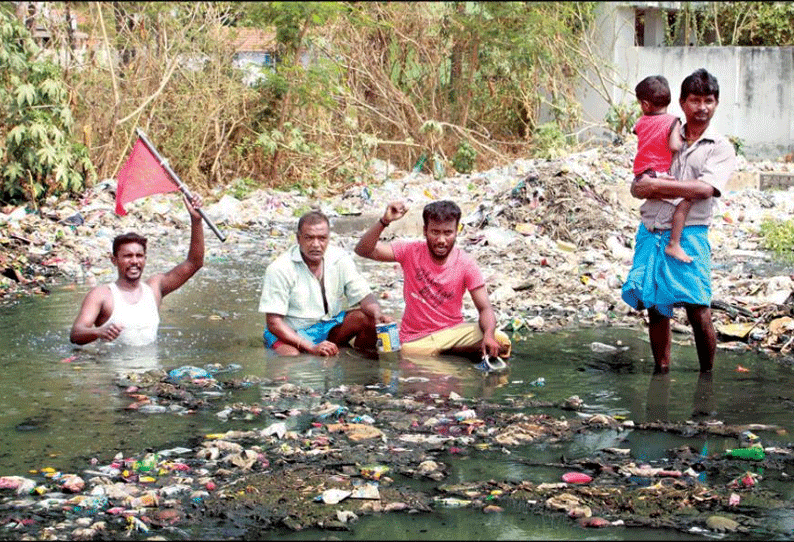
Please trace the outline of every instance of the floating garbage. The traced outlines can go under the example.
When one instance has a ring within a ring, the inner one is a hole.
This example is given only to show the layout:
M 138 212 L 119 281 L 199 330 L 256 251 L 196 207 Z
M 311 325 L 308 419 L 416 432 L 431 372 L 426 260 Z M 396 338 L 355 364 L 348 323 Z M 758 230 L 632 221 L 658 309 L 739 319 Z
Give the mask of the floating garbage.
M 487 355 L 483 357 L 481 362 L 474 367 L 480 371 L 485 373 L 489 372 L 502 371 L 507 369 L 507 365 L 503 359 L 497 358 L 492 358 Z
M 351 422 L 356 423 L 372 424 L 376 423 L 374 418 L 370 416 L 365 414 L 366 415 L 357 416 L 352 418 Z
M 205 378 L 212 378 L 211 373 L 204 369 L 198 367 L 186 365 L 172 370 L 168 373 L 170 379 L 179 380 L 186 378 L 194 379 Z
M 399 381 L 409 383 L 423 383 L 428 382 L 431 380 L 430 379 L 426 377 L 415 376 L 411 376 L 409 377 L 401 377 L 400 376 Z
M 630 348 L 627 346 L 614 346 L 599 342 L 593 342 L 590 344 L 590 348 L 593 352 L 600 353 L 614 353 L 626 351 Z
M 227 364 L 229 365 L 223 366 L 217 363 L 205 365 L 206 371 L 212 374 L 217 374 L 238 371 L 243 367 L 240 364 L 232 363 Z M 195 378 L 200 378 L 198 377 L 192 377 Z
M 739 489 L 740 488 L 748 488 L 752 487 L 756 485 L 760 479 L 760 477 L 757 473 L 746 472 L 745 474 L 739 477 L 732 480 L 728 485 L 729 488 Z
M 456 420 L 459 421 L 473 419 L 477 418 L 477 413 L 473 410 L 468 409 L 457 412 L 454 416 Z
M 350 495 L 350 499 L 375 500 L 380 499 L 380 495 L 377 482 L 369 481 L 354 488 Z
M 321 502 L 325 504 L 336 504 L 349 497 L 352 493 L 351 491 L 338 489 L 329 489 L 322 492 L 323 493 L 314 498 L 316 502 Z
M 360 473 L 363 477 L 375 480 L 379 480 L 381 476 L 390 470 L 388 466 L 382 465 L 368 465 L 360 467 Z
M 276 435 L 278 439 L 283 439 L 286 433 L 286 424 L 283 422 L 277 422 L 272 424 L 266 428 L 262 430 L 262 436 Z
M 147 454 L 142 460 L 136 461 L 133 465 L 133 470 L 138 471 L 144 472 L 148 472 L 153 470 L 157 467 L 159 460 L 158 454 Z
M 578 472 L 569 472 L 562 475 L 562 480 L 567 483 L 576 484 L 586 484 L 592 482 L 592 477 L 584 473 Z
M 330 404 L 332 405 L 327 405 L 323 408 L 313 413 L 317 418 L 322 419 L 338 418 L 345 415 L 348 411 L 348 408 L 341 405 L 335 404 Z
M 138 412 L 146 414 L 153 414 L 164 413 L 169 409 L 166 406 L 152 403 L 148 403 L 140 406 L 136 409 Z
M 472 501 L 470 500 L 453 497 L 437 497 L 432 501 L 436 504 L 443 507 L 452 508 L 457 508 L 466 507 L 471 505 Z
M 764 448 L 753 446 L 746 448 L 741 448 L 729 449 L 725 451 L 726 457 L 736 459 L 745 459 L 757 461 L 763 460 L 765 457 L 765 453 Z

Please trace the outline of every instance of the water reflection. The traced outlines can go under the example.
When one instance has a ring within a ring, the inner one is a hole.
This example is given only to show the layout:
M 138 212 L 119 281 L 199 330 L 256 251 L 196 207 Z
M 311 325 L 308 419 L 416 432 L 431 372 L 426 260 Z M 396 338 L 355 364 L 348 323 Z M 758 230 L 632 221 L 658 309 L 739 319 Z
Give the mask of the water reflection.
M 161 354 L 158 341 L 142 346 L 131 346 L 109 342 L 97 341 L 83 346 L 75 347 L 74 352 L 75 362 L 94 361 L 104 363 L 108 370 L 124 373 L 130 371 L 139 372 L 162 368 Z
M 464 397 L 475 397 L 488 398 L 494 395 L 495 391 L 508 383 L 509 370 L 476 375 L 480 378 L 472 378 L 476 370 L 470 360 L 453 356 L 425 356 L 396 354 L 381 357 L 379 368 L 382 382 L 392 393 L 411 394 L 423 394 L 442 397 L 448 397 L 452 392 Z
M 715 417 L 717 413 L 715 405 L 713 377 L 713 372 L 700 373 L 696 384 L 693 401 L 694 405 L 693 410 L 693 419 L 697 420 L 701 418 L 711 418 Z
M 654 372 L 651 376 L 648 387 L 646 407 L 646 420 L 650 422 L 656 421 L 660 422 L 671 421 L 670 414 L 670 393 L 673 380 L 670 372 Z M 697 420 L 707 418 L 713 418 L 717 413 L 715 407 L 713 376 L 713 372 L 699 372 L 693 395 L 693 401 L 692 419 Z
M 648 389 L 646 408 L 646 420 L 650 422 L 657 421 L 669 421 L 669 407 L 670 397 L 671 377 L 669 372 L 654 372 L 651 377 Z

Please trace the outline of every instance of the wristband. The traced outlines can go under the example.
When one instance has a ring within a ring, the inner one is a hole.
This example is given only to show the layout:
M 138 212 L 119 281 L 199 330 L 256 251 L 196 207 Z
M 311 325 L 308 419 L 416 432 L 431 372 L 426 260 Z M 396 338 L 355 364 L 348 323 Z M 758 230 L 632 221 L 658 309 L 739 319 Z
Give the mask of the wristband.
M 385 222 L 381 216 L 379 219 L 380 224 L 385 228 L 389 226 L 389 223 Z

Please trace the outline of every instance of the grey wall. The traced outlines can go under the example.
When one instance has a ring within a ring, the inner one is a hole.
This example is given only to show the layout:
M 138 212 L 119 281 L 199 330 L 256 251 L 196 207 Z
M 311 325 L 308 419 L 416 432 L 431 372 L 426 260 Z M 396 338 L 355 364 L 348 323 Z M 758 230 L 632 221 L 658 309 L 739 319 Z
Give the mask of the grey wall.
M 722 134 L 739 137 L 744 143 L 744 152 L 749 158 L 776 159 L 794 151 L 794 100 L 792 94 L 792 83 L 794 79 L 794 47 L 721 47 L 715 46 L 693 47 L 634 47 L 634 9 L 606 3 L 599 24 L 603 58 L 611 62 L 615 70 L 615 84 L 610 87 L 612 98 L 617 103 L 635 100 L 633 89 L 637 82 L 648 75 L 663 74 L 670 83 L 673 100 L 667 112 L 683 117 L 678 101 L 681 81 L 696 69 L 705 68 L 717 78 L 720 86 L 719 106 L 712 123 Z M 591 89 L 582 88 L 581 97 L 585 121 L 603 123 L 608 110 L 608 103 Z M 591 130 L 591 135 L 611 138 L 609 130 Z

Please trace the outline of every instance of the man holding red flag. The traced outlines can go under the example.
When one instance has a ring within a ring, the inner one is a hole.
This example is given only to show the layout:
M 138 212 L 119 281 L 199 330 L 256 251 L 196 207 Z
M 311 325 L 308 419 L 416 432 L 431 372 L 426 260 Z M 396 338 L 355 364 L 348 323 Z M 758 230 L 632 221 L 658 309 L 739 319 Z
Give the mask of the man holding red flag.
M 191 220 L 191 238 L 187 259 L 165 273 L 158 273 L 146 280 L 142 280 L 146 259 L 146 238 L 134 233 L 127 233 L 114 238 L 111 260 L 118 271 L 118 277 L 115 282 L 95 287 L 87 295 L 71 328 L 70 339 L 72 343 L 83 345 L 99 339 L 135 346 L 141 346 L 155 341 L 159 324 L 159 308 L 163 297 L 178 289 L 204 265 L 204 239 L 202 218 L 199 212 L 201 198 L 194 196 L 191 202 L 185 195 L 183 198 Z

